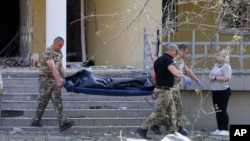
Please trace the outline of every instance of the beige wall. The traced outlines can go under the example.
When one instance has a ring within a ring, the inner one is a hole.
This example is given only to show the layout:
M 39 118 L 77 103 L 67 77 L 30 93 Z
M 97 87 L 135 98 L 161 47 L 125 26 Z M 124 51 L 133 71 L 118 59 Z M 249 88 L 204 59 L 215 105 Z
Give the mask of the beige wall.
M 138 14 L 147 0 L 106 0 L 105 3 L 101 0 L 86 0 L 86 16 L 90 17 L 85 19 L 86 23 L 86 27 L 87 53 L 88 57 L 94 56 L 95 58 L 96 65 L 106 65 L 125 66 L 129 65 L 138 67 L 142 67 L 143 59 L 143 28 L 146 27 L 151 34 L 156 34 L 156 30 L 161 28 L 161 23 L 162 11 L 161 13 L 162 0 L 149 1 L 145 10 L 137 20 L 132 21 Z M 175 33 L 171 35 L 171 41 L 180 42 L 192 42 L 192 30 L 196 29 L 196 41 L 205 42 L 211 41 L 213 35 L 215 20 L 217 18 L 217 14 L 213 12 L 202 11 L 201 6 L 207 5 L 207 2 L 200 2 L 193 5 L 190 3 L 186 3 L 178 5 L 178 10 L 179 16 L 177 20 L 179 24 Z M 32 27 L 30 27 L 31 35 L 31 50 L 30 48 L 31 53 L 38 53 L 40 57 L 45 48 L 45 19 L 46 10 L 45 12 L 46 1 L 42 0 L 30 0 L 30 22 Z M 220 34 L 220 41 L 231 41 L 233 34 Z M 238 58 L 231 58 L 232 67 L 235 69 L 239 68 L 240 63 Z M 232 53 L 239 54 L 240 45 L 235 45 Z M 249 46 L 244 46 L 244 54 L 249 54 Z M 249 67 L 249 59 L 244 59 L 244 66 Z M 213 62 L 213 59 L 208 59 L 207 67 L 211 66 Z M 199 53 L 203 51 L 203 49 L 197 46 L 195 52 Z M 204 63 L 198 63 L 196 67 L 204 67 Z M 156 41 L 156 36 L 150 36 L 151 41 Z M 195 17 L 196 14 L 199 15 L 203 13 L 202 17 Z M 190 9 L 195 13 L 190 14 Z M 189 14 L 180 14 L 182 13 L 189 13 Z M 212 54 L 215 51 L 211 50 Z M 187 61 L 189 66 L 190 61 Z M 152 62 L 148 59 L 150 64 Z M 188 22 L 185 21 L 189 18 Z M 163 52 L 165 51 L 163 47 Z M 193 16 L 186 16 L 191 15 Z
M 87 53 L 88 57 L 94 56 L 96 65 L 104 65 L 125 66 L 129 65 L 138 67 L 142 67 L 143 55 L 143 28 L 146 27 L 150 33 L 156 34 L 156 30 L 161 27 L 160 26 L 162 14 L 161 9 L 162 0 L 149 1 L 144 12 L 137 18 L 136 17 L 140 12 L 146 0 L 106 0 L 105 2 L 102 0 L 87 0 L 87 11 L 86 15 L 91 17 L 86 19 L 87 23 Z M 153 40 L 157 37 L 152 37 Z
M 39 59 L 40 59 L 42 54 L 45 49 L 45 19 L 46 21 L 45 13 L 46 15 L 45 11 L 46 1 L 44 0 L 31 0 L 31 6 L 30 4 L 31 10 L 31 19 L 33 28 L 32 29 L 32 47 L 31 52 L 34 53 L 38 53 L 39 55 Z

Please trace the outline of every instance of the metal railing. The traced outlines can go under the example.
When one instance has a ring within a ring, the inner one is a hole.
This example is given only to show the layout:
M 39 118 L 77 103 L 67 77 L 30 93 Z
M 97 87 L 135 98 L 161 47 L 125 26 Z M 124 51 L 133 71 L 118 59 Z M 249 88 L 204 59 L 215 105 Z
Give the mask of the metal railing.
M 187 46 L 191 46 L 191 51 L 189 48 L 189 54 L 186 56 L 191 60 L 191 64 L 190 68 L 194 71 L 200 70 L 202 68 L 196 68 L 195 66 L 196 60 L 207 57 L 210 58 L 214 58 L 214 52 L 210 52 L 211 47 L 213 47 L 215 51 L 226 46 L 230 46 L 233 44 L 238 46 L 239 48 L 239 52 L 237 53 L 233 53 L 233 51 L 230 55 L 230 60 L 233 58 L 237 58 L 240 62 L 238 67 L 233 67 L 232 65 L 233 71 L 234 72 L 243 73 L 250 72 L 250 67 L 248 68 L 244 65 L 244 61 L 249 58 L 250 61 L 250 52 L 245 51 L 245 47 L 249 46 L 250 48 L 250 41 L 244 41 L 243 38 L 246 35 L 250 35 L 242 32 L 238 35 L 241 37 L 239 41 L 233 43 L 229 41 L 230 42 L 223 42 L 219 41 L 219 34 L 215 34 L 215 41 L 213 42 L 202 42 L 196 41 L 196 31 L 192 29 L 192 40 L 189 42 L 175 42 L 171 41 L 171 33 L 168 34 L 168 38 L 166 42 L 161 42 L 160 45 L 177 44 L 186 44 Z M 144 51 L 143 70 L 147 70 L 149 66 L 152 66 L 152 61 L 149 61 L 150 52 L 148 50 L 148 45 L 146 39 L 148 38 L 144 38 Z M 202 47 L 203 52 L 197 52 L 197 47 Z M 156 48 L 157 46 L 157 42 L 153 41 L 155 42 L 152 42 L 152 46 Z

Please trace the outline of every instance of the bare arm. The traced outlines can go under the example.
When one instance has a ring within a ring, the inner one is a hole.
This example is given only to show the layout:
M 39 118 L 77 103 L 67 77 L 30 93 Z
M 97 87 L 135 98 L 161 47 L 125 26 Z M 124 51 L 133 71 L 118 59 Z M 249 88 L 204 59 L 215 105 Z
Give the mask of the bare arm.
M 223 70 L 222 70 L 224 74 L 224 76 L 212 76 L 210 72 L 209 76 L 209 80 L 212 81 L 227 82 L 229 82 L 231 79 L 232 73 L 231 66 L 230 65 L 226 65 L 225 68 L 223 66 Z
M 54 60 L 47 60 L 46 62 L 49 68 L 52 72 L 54 78 L 55 78 L 57 85 L 57 87 L 62 88 L 62 83 L 60 79 L 59 73 L 56 68 L 55 65 Z
M 169 64 L 168 69 L 173 75 L 177 77 L 182 78 L 184 77 L 184 73 L 183 75 L 174 65 L 170 65 Z
M 61 65 L 59 69 L 60 73 L 62 78 L 65 78 L 66 77 L 66 73 L 64 68 L 61 62 Z
M 156 84 L 156 74 L 153 68 L 152 72 L 151 77 L 152 75 L 152 81 L 155 86 Z
M 228 82 L 232 79 L 231 78 L 224 76 L 220 76 L 222 77 L 216 77 L 216 80 L 222 82 Z
M 192 79 L 197 82 L 200 80 L 197 78 L 197 77 L 189 68 L 185 67 L 186 74 Z
M 231 78 L 229 78 L 225 76 L 220 76 L 216 77 L 214 76 L 210 76 L 209 79 L 210 81 L 214 81 L 225 82 L 229 82 Z

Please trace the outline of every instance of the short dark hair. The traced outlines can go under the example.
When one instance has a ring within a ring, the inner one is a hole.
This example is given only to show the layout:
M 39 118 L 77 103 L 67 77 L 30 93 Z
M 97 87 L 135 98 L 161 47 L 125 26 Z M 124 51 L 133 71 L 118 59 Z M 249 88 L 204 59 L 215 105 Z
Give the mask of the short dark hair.
M 54 40 L 54 42 L 58 42 L 61 41 L 59 42 L 64 42 L 64 40 L 61 36 L 57 36 Z
M 181 45 L 178 45 L 179 50 L 183 49 L 184 50 L 188 49 L 187 48 L 187 45 L 183 44 L 179 44 Z

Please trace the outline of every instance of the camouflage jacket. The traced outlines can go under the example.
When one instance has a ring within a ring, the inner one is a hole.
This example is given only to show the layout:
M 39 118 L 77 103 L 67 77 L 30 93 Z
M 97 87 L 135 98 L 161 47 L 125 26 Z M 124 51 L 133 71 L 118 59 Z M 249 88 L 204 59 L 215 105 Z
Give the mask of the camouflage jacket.
M 183 59 L 181 58 L 174 58 L 173 63 L 174 66 L 180 71 L 184 74 L 186 73 L 186 67 L 187 67 Z M 180 87 L 182 84 L 182 78 L 175 77 L 174 84 L 174 85 L 178 85 Z
M 42 76 L 49 77 L 53 77 L 52 71 L 49 68 L 46 62 L 48 60 L 54 60 L 55 66 L 58 71 L 59 71 L 59 68 L 61 65 L 63 55 L 60 49 L 60 51 L 55 51 L 51 48 L 53 47 L 48 47 L 45 52 L 44 51 L 43 58 L 41 60 L 41 66 L 40 75 Z

